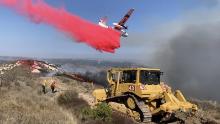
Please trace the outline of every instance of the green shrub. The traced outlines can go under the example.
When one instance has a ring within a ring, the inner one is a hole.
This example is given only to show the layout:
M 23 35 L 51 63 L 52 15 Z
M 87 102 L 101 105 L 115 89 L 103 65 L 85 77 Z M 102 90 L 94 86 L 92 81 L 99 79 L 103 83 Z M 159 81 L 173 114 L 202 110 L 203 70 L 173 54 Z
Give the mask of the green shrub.
M 83 109 L 82 112 L 82 119 L 84 120 L 88 119 L 101 120 L 105 122 L 110 122 L 112 119 L 112 110 L 106 103 L 102 103 L 98 105 L 97 106 L 97 107 L 93 109 L 92 109 L 88 107 Z

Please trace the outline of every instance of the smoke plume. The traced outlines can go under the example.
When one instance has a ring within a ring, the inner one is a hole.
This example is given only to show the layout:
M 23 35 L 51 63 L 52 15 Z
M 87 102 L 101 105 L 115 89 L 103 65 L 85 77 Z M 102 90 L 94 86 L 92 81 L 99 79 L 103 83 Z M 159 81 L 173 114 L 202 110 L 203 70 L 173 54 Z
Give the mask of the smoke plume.
M 160 46 L 160 50 L 157 51 L 153 66 L 160 66 L 165 73 L 165 79 L 172 87 L 180 89 L 188 96 L 194 97 L 202 99 L 215 100 L 220 101 L 220 97 L 219 93 L 220 83 L 219 79 L 220 75 L 220 20 L 219 22 L 217 16 L 210 16 L 214 13 L 210 13 L 205 16 L 200 16 L 205 20 L 198 20 L 198 18 L 194 20 L 189 23 L 181 24 L 181 30 L 171 35 L 168 41 L 165 39 L 160 39 L 167 44 Z M 175 26 L 168 28 L 172 30 Z
M 110 28 L 104 28 L 92 23 L 82 19 L 79 17 L 68 12 L 64 9 L 60 9 L 54 8 L 45 3 L 43 0 L 31 1 L 33 0 L 0 0 L 0 5 L 3 5 L 13 9 L 14 10 L 18 13 L 27 17 L 33 22 L 36 23 L 45 23 L 50 25 L 54 27 L 60 31 L 64 32 L 74 39 L 78 42 L 82 42 L 100 51 L 102 51 L 114 53 L 115 49 L 119 48 L 120 46 L 120 32 L 114 30 Z

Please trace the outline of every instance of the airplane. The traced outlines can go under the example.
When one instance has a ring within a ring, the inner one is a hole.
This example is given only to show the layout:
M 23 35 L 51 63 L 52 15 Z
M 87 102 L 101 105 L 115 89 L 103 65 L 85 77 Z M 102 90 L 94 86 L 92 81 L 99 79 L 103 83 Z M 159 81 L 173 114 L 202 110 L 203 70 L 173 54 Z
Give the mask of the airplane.
M 121 32 L 121 36 L 123 37 L 127 37 L 128 35 L 129 34 L 125 31 L 128 29 L 128 26 L 125 26 L 125 24 L 128 20 L 132 14 L 134 10 L 135 9 L 130 9 L 122 19 L 117 23 L 113 23 L 113 27 L 111 27 L 107 26 L 107 17 L 104 17 L 100 19 L 98 24 L 102 27 L 107 28 L 112 28 L 116 30 Z

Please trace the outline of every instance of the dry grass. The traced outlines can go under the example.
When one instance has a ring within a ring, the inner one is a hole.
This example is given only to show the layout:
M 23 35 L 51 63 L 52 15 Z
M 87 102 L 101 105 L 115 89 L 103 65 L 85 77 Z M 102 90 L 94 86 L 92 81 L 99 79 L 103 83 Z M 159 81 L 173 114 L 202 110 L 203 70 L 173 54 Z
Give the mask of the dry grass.
M 45 123 L 53 124 L 52 123 L 60 124 L 67 123 L 73 123 L 74 119 L 69 118 L 60 108 L 60 107 L 55 104 L 57 103 L 52 102 L 52 101 L 45 97 L 35 95 L 37 94 L 35 93 L 31 93 L 31 91 L 18 91 L 20 92 L 14 91 L 10 91 L 2 95 L 2 93 L 0 98 L 2 102 L 0 104 L 0 110 L 2 114 L 1 113 L 0 119 L 2 123 L 20 123 L 24 124 Z
M 0 107 L 0 123 L 7 124 L 15 124 L 19 123 L 26 124 L 69 124 L 76 123 L 76 120 L 73 115 L 72 115 L 66 111 L 63 110 L 56 102 L 56 101 L 49 97 L 43 95 L 39 92 L 40 88 L 38 80 L 38 76 L 31 75 L 27 70 L 23 70 L 22 68 L 16 68 L 11 71 L 7 72 L 6 74 L 2 75 L 2 82 L 3 82 L 0 88 L 0 100 L 1 98 Z
M 80 118 L 80 114 L 82 109 L 89 106 L 87 102 L 84 100 L 80 98 L 79 99 L 78 93 L 77 93 L 73 91 L 68 91 L 64 93 L 59 96 L 57 100 L 59 105 L 63 106 L 66 109 L 70 111 L 75 115 L 77 115 L 77 118 Z

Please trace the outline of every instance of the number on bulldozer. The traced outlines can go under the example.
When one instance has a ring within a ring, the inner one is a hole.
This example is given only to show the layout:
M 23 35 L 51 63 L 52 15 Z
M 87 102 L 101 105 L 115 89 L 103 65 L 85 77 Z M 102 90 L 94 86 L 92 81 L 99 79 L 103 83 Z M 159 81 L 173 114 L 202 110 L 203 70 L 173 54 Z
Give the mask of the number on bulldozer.
M 135 91 L 135 86 L 133 85 L 129 85 L 129 90 L 131 91 Z

